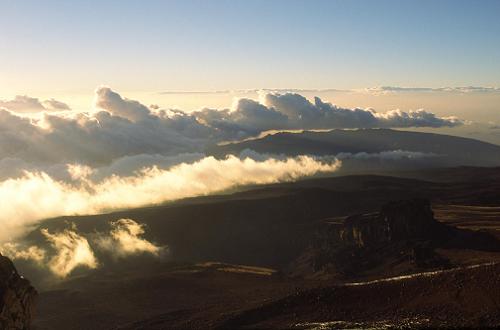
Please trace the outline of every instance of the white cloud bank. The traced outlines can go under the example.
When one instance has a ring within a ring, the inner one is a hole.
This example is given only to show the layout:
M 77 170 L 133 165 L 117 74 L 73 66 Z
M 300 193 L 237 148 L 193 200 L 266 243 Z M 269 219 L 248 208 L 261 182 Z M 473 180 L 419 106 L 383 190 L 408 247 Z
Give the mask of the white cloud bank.
M 192 113 L 197 119 L 225 134 L 226 139 L 243 138 L 257 135 L 264 131 L 270 130 L 303 129 L 363 128 L 380 128 L 429 127 L 452 127 L 462 125 L 464 122 L 454 117 L 439 117 L 422 109 L 406 112 L 396 110 L 380 113 L 372 109 L 350 109 L 342 108 L 327 102 L 324 102 L 316 96 L 313 103 L 301 95 L 294 93 L 277 94 L 268 93 L 263 95 L 260 102 L 249 99 L 239 99 L 231 110 L 220 110 L 206 109 L 198 111 Z
M 376 112 L 372 109 L 351 109 L 341 108 L 317 98 L 312 102 L 297 93 L 266 93 L 260 102 L 250 99 L 239 99 L 231 109 L 205 109 L 188 113 L 177 110 L 165 110 L 147 107 L 137 101 L 126 99 L 106 86 L 96 89 L 95 105 L 100 110 L 87 113 L 78 113 L 70 111 L 54 113 L 44 112 L 38 119 L 22 117 L 11 111 L 0 110 L 0 179 L 6 176 L 3 171 L 11 172 L 15 169 L 38 169 L 59 164 L 76 163 L 94 166 L 108 165 L 116 159 L 139 155 L 152 155 L 173 156 L 183 153 L 203 153 L 208 146 L 227 140 L 237 140 L 258 135 L 267 130 L 396 127 L 451 127 L 462 125 L 463 121 L 453 117 L 439 117 L 425 110 Z M 20 97 L 14 101 L 2 102 L 10 108 L 22 108 L 21 104 L 42 104 L 36 98 Z M 65 107 L 54 100 L 48 100 L 52 107 Z
M 97 182 L 92 181 L 89 177 L 92 172 L 92 168 L 77 166 L 72 169 L 75 181 L 71 183 L 57 180 L 43 172 L 28 172 L 20 178 L 6 180 L 0 183 L 0 241 L 5 241 L 22 234 L 26 227 L 46 218 L 65 215 L 94 214 L 113 210 L 151 205 L 186 197 L 210 194 L 238 186 L 252 184 L 265 184 L 284 181 L 292 181 L 321 172 L 333 172 L 339 168 L 340 162 L 336 160 L 327 163 L 308 156 L 280 159 L 271 158 L 259 161 L 249 158 L 241 159 L 234 156 L 220 160 L 210 157 L 206 157 L 192 163 L 183 163 L 167 169 L 160 169 L 156 167 L 144 168 L 133 176 L 124 177 L 112 175 Z

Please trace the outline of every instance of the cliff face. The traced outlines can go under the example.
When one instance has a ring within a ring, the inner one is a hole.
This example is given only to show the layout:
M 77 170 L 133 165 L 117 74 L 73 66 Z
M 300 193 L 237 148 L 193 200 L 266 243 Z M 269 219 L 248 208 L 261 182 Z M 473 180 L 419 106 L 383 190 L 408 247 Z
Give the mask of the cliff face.
M 436 255 L 433 246 L 433 242 L 439 242 L 449 236 L 449 228 L 434 219 L 432 209 L 429 201 L 421 199 L 412 199 L 393 202 L 384 205 L 379 212 L 352 216 L 342 219 L 325 219 L 323 227 L 318 232 L 311 244 L 289 267 L 291 274 L 301 276 L 335 276 L 346 277 L 355 276 L 371 269 L 398 266 L 400 270 L 418 267 L 424 268 L 442 266 L 446 265 L 447 261 Z
M 394 242 L 405 240 L 426 239 L 439 227 L 439 223 L 434 219 L 430 204 L 427 200 L 416 199 L 414 200 L 408 200 L 392 202 L 384 205 L 379 213 L 351 216 L 345 219 L 344 223 L 337 226 L 334 235 L 340 241 L 347 244 L 352 244 L 358 247 L 366 247 L 372 245 Z
M 35 301 L 37 294 L 36 290 L 30 285 L 29 281 L 18 274 L 12 262 L 7 258 L 0 255 L 0 329 L 17 330 L 24 330 L 29 329 L 33 316 Z

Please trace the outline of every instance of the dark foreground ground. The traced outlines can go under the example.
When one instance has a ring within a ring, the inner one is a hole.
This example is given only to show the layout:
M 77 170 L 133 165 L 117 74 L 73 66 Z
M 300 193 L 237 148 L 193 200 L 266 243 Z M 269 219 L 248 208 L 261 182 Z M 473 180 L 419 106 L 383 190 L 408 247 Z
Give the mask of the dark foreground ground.
M 500 324 L 500 265 L 485 265 L 470 269 L 460 269 L 444 273 L 418 275 L 414 277 L 354 285 L 331 285 L 327 283 L 284 279 L 279 276 L 244 272 L 236 267 L 226 270 L 222 267 L 204 265 L 160 270 L 154 275 L 121 274 L 121 281 L 112 275 L 85 279 L 84 283 L 71 283 L 78 288 L 42 293 L 40 300 L 39 317 L 36 323 L 36 329 L 205 329 L 209 328 L 228 329 L 319 329 L 365 327 L 441 327 L 492 327 Z
M 442 172 L 406 173 L 407 178 L 376 176 L 359 176 L 317 179 L 291 184 L 270 186 L 232 195 L 195 199 L 159 207 L 127 211 L 107 215 L 55 219 L 43 225 L 53 230 L 68 220 L 74 221 L 80 230 L 91 232 L 120 217 L 129 217 L 148 225 L 148 239 L 171 247 L 170 259 L 164 261 L 131 259 L 119 265 L 110 264 L 90 273 L 80 273 L 63 282 L 47 283 L 33 275 L 35 284 L 41 289 L 34 329 L 312 329 L 430 327 L 500 327 L 500 249 L 497 241 L 500 236 L 500 169 L 460 168 Z M 343 256 L 351 271 L 339 271 L 338 263 L 319 271 L 304 270 L 304 260 L 309 260 L 310 244 L 325 225 L 342 216 L 376 211 L 387 201 L 417 197 L 430 199 L 436 220 L 457 232 L 452 238 L 437 238 L 432 243 L 432 263 L 420 264 L 410 261 L 409 250 L 414 251 L 414 242 L 410 241 L 349 255 L 350 250 Z M 40 238 L 35 231 L 28 239 L 35 241 Z

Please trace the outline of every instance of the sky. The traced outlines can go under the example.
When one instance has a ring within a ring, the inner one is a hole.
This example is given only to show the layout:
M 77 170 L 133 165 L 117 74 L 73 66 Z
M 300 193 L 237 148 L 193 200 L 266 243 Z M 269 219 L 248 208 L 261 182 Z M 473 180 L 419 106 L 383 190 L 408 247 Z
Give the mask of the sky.
M 378 86 L 500 86 L 500 36 L 500 1 L 300 1 L 296 0 L 246 1 L 54 1 L 17 1 L 1 0 L 0 7 L 0 95 L 35 94 L 39 96 L 88 94 L 100 85 L 107 85 L 121 91 L 133 93 L 172 90 L 224 90 L 265 88 L 348 89 Z

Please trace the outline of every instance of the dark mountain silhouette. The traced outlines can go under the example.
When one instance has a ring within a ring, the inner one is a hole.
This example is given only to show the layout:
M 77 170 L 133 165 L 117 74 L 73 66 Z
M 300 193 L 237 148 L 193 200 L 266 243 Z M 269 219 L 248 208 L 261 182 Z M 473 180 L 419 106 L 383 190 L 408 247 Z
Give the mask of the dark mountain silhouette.
M 326 132 L 319 132 L 307 131 L 300 133 L 278 133 L 258 139 L 223 145 L 211 148 L 208 152 L 216 156 L 222 157 L 227 154 L 238 154 L 247 148 L 262 153 L 292 155 L 335 155 L 341 153 L 375 153 L 398 150 L 427 153 L 435 155 L 425 161 L 435 166 L 456 166 L 460 165 L 477 166 L 500 166 L 500 146 L 472 139 L 438 134 L 403 131 L 388 129 L 369 129 L 341 130 L 337 129 Z M 411 166 L 416 164 L 405 164 Z

